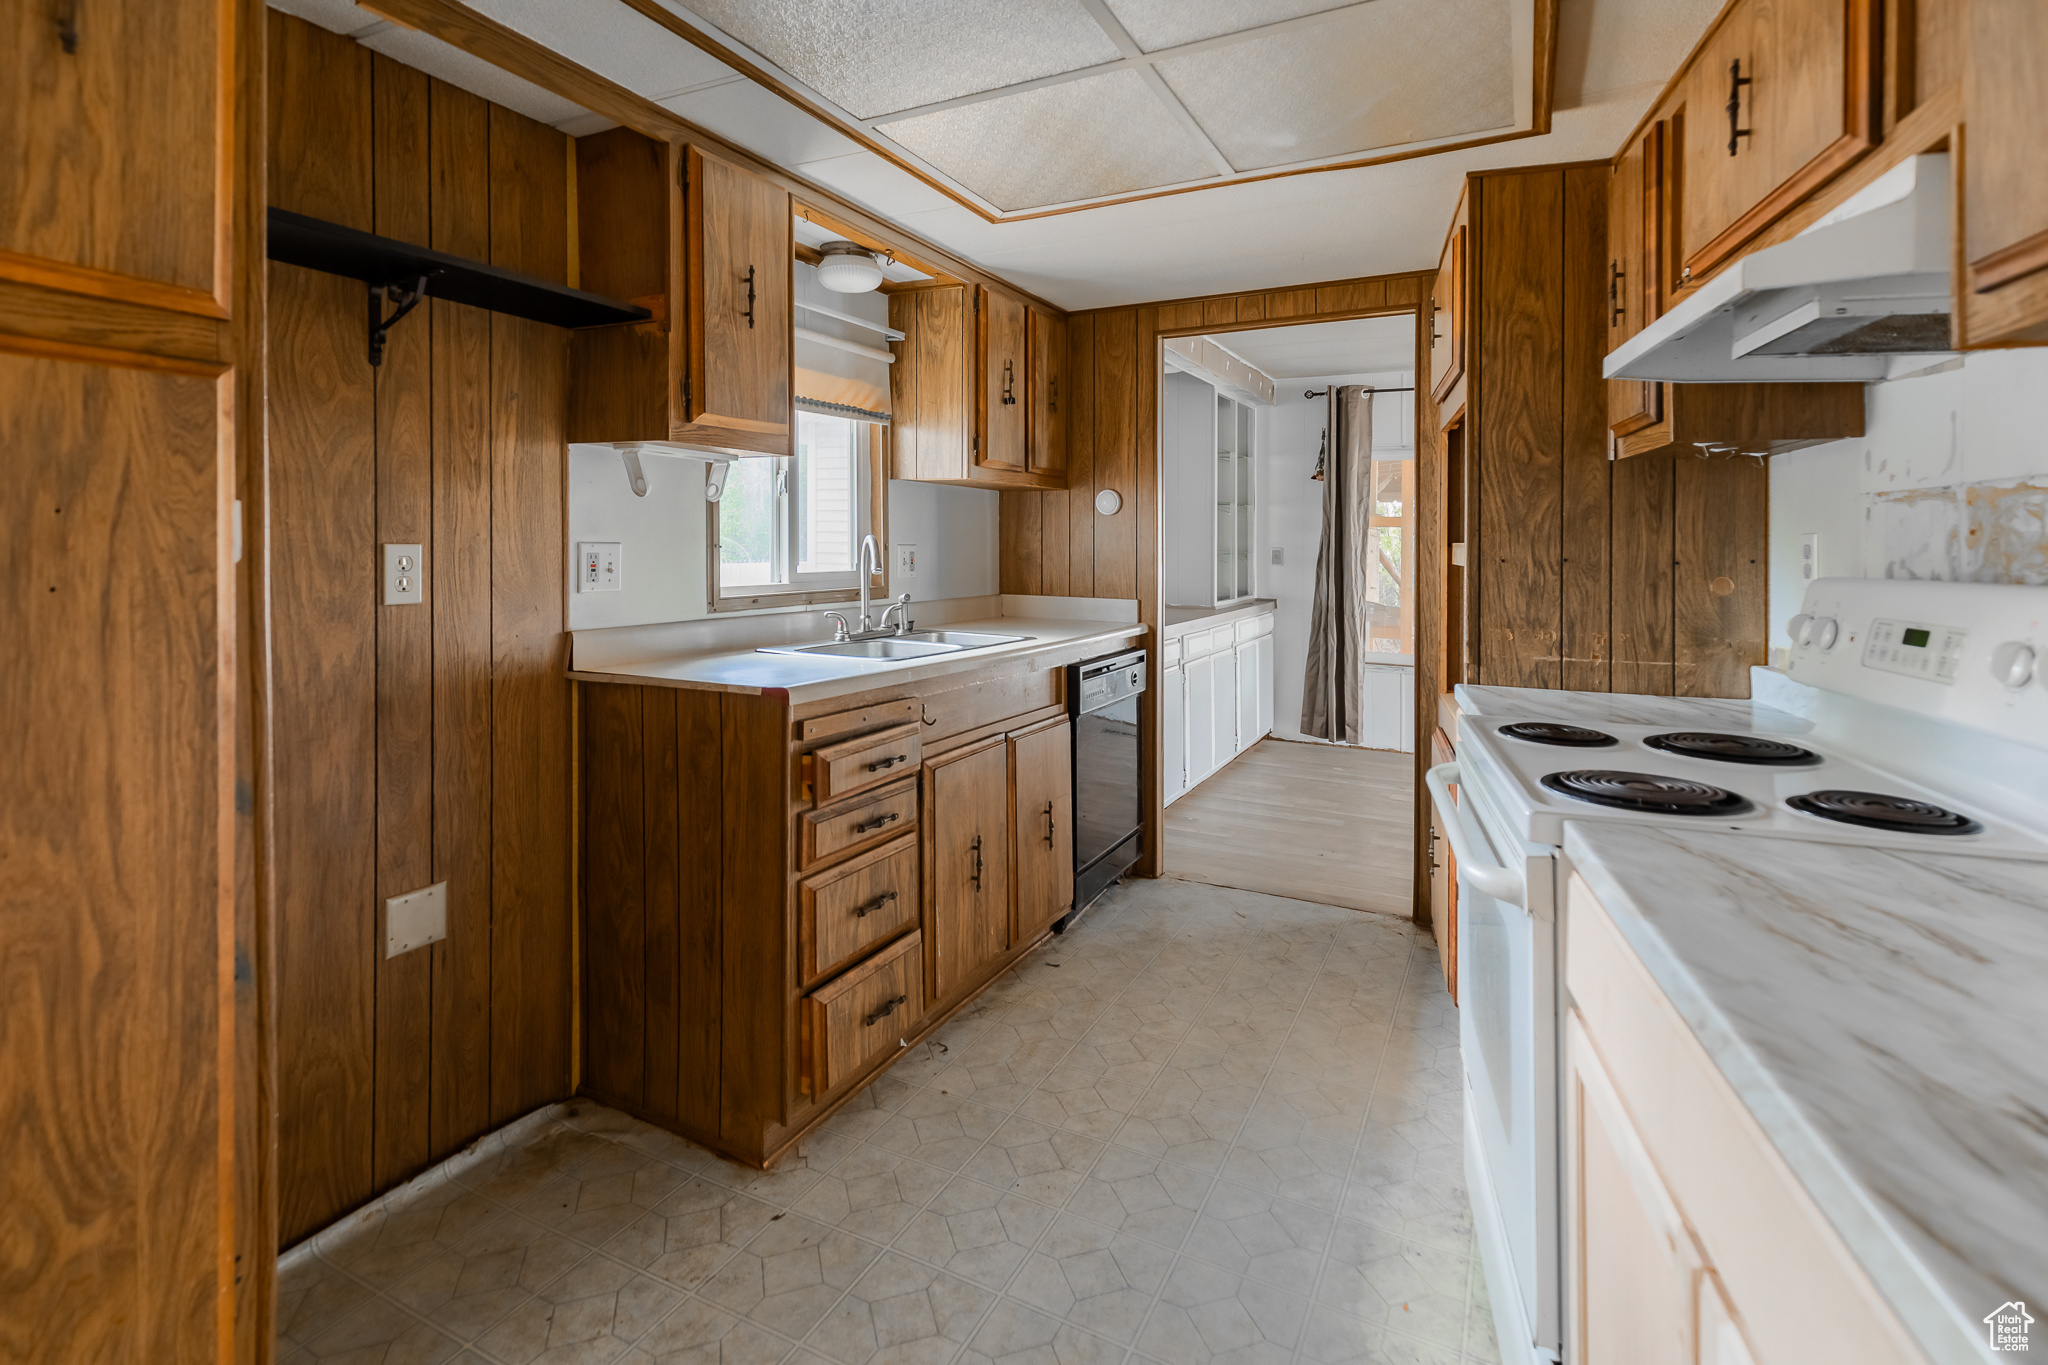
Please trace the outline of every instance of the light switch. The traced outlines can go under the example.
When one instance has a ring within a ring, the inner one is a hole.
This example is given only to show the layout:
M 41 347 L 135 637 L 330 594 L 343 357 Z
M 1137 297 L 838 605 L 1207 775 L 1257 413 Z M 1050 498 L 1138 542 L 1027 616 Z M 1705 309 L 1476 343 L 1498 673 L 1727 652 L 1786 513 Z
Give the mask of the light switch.
M 387 959 L 447 938 L 446 881 L 401 895 L 385 901 L 385 955 Z
M 383 605 L 419 604 L 423 602 L 423 546 L 415 544 L 386 544 L 383 548 Z
M 899 543 L 896 546 L 896 576 L 904 578 L 916 577 L 917 573 L 917 549 L 915 545 Z
M 1284 551 L 1282 547 L 1274 546 L 1271 550 L 1271 563 L 1276 566 L 1284 565 Z
M 1820 576 L 1819 533 L 1804 533 L 1801 540 L 1801 559 L 1802 581 L 1810 581 Z
M 583 592 L 618 591 L 622 589 L 622 544 L 618 542 L 580 542 L 579 547 L 578 591 Z

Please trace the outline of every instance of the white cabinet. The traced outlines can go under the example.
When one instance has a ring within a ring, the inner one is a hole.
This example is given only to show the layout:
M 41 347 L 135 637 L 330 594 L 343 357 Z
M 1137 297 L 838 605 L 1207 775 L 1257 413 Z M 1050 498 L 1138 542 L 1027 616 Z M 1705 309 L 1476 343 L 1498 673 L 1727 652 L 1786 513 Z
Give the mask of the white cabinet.
M 1175 665 L 1164 669 L 1160 675 L 1163 741 L 1163 783 L 1165 803 L 1170 804 L 1187 790 L 1189 785 L 1187 767 L 1186 678 L 1183 666 Z
M 1257 654 L 1256 670 L 1258 681 L 1258 697 L 1255 732 L 1260 737 L 1271 734 L 1274 724 L 1275 649 L 1273 636 L 1269 633 L 1257 639 L 1253 644 Z
M 1170 532 L 1162 537 L 1162 578 L 1166 602 L 1184 606 L 1212 606 L 1241 601 L 1255 595 L 1256 484 L 1254 409 L 1222 393 L 1212 384 L 1189 373 L 1171 372 L 1163 376 L 1160 408 L 1162 523 Z
M 1185 757 L 1187 785 L 1191 788 L 1209 776 L 1218 765 L 1213 719 L 1215 692 L 1215 655 L 1191 658 L 1184 663 L 1187 743 Z
M 1237 682 L 1237 706 L 1236 729 L 1240 751 L 1256 743 L 1263 733 L 1258 723 L 1263 693 L 1259 671 L 1258 641 L 1236 644 L 1234 653 Z
M 1213 656 L 1213 709 L 1211 715 L 1214 737 L 1214 767 L 1221 768 L 1239 753 L 1237 697 L 1238 693 L 1238 673 L 1233 649 L 1223 648 Z

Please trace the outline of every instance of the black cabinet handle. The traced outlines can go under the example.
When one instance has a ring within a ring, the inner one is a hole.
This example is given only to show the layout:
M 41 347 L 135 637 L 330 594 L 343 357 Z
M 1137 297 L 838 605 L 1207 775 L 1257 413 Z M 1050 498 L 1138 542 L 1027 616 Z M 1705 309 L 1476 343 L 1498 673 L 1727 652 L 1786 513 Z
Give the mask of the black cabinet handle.
M 972 881 L 974 886 L 979 891 L 982 887 L 983 861 L 982 852 L 982 836 L 976 835 L 972 843 L 973 863 Z
M 1049 411 L 1056 414 L 1058 410 L 1058 375 L 1050 376 L 1048 381 L 1049 399 Z
M 1445 340 L 1438 327 L 1437 323 L 1438 315 L 1442 312 L 1441 306 L 1432 298 L 1430 314 L 1430 327 L 1432 344 Z
M 1625 307 L 1622 297 L 1622 287 L 1626 279 L 1626 272 L 1621 271 L 1617 261 L 1611 261 L 1611 272 L 1609 294 L 1611 313 L 1610 326 L 1618 324 L 1624 315 Z
M 756 267 L 750 264 L 747 276 L 747 309 L 745 315 L 750 330 L 755 327 L 756 277 Z
M 894 812 L 890 812 L 863 823 L 854 826 L 854 833 L 867 833 L 881 828 L 899 819 L 901 814 Z
M 897 1008 L 907 1003 L 907 995 L 900 995 L 883 1003 L 864 1018 L 864 1026 L 872 1026 L 882 1019 L 894 1013 Z
M 900 763 L 908 761 L 908 755 L 900 754 L 866 764 L 866 771 L 873 772 L 886 770 Z
M 1055 846 L 1056 821 L 1053 802 L 1049 800 L 1045 808 L 1045 814 L 1048 824 L 1046 838 L 1047 847 L 1051 848 Z
M 870 914 L 897 899 L 898 893 L 892 890 L 879 894 L 869 901 L 855 908 L 854 913 L 855 918 L 865 918 Z
M 1014 361 L 1006 359 L 1004 363 L 1004 384 L 1003 391 L 1000 401 L 1002 405 L 1014 405 L 1016 401 L 1014 393 Z
M 1741 76 L 1741 61 L 1738 57 L 1731 63 L 1731 79 L 1730 92 L 1726 108 L 1729 124 L 1728 154 L 1732 157 L 1738 154 L 1738 139 L 1752 136 L 1752 130 L 1740 127 L 1741 99 L 1741 88 L 1753 84 L 1752 78 Z

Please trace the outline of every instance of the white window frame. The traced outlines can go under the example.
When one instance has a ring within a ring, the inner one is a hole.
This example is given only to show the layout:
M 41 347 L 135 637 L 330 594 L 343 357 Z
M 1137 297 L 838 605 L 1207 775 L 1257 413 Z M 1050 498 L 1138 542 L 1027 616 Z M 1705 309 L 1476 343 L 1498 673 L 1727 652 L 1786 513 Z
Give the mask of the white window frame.
M 708 548 L 706 577 L 711 611 L 742 611 L 858 600 L 859 592 L 858 553 L 862 535 L 873 534 L 882 553 L 881 564 L 886 566 L 886 485 L 882 474 L 886 461 L 884 426 L 853 420 L 856 523 L 854 530 L 855 570 L 826 573 L 799 573 L 796 561 L 801 505 L 801 480 L 797 477 L 799 456 L 745 458 L 771 463 L 779 483 L 772 552 L 775 582 L 726 586 L 722 577 L 720 504 L 707 502 Z M 886 593 L 886 568 L 877 568 L 870 592 Z

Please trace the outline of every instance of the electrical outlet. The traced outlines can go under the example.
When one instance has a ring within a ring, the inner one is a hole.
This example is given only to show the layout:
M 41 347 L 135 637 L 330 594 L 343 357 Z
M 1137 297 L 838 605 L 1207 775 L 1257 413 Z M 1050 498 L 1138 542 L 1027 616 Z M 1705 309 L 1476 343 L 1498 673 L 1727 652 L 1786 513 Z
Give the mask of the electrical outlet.
M 446 881 L 414 891 L 385 901 L 385 951 L 387 959 L 447 938 Z
M 423 602 L 423 547 L 416 544 L 386 544 L 383 548 L 383 605 L 419 604 Z
M 1801 539 L 1801 568 L 1803 581 L 1810 581 L 1821 576 L 1820 569 L 1819 533 L 1804 533 Z
M 1271 563 L 1276 566 L 1284 565 L 1284 549 L 1276 546 L 1271 548 Z
M 618 591 L 622 589 L 622 544 L 618 542 L 580 542 L 579 548 L 578 592 Z
M 898 543 L 896 547 L 896 576 L 903 578 L 912 578 L 917 576 L 917 549 L 915 545 Z

